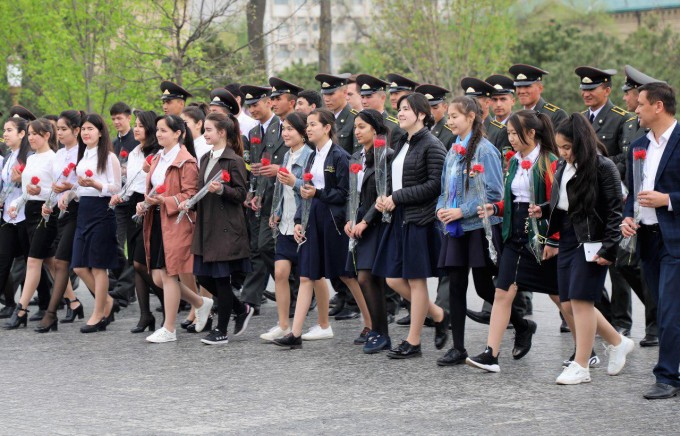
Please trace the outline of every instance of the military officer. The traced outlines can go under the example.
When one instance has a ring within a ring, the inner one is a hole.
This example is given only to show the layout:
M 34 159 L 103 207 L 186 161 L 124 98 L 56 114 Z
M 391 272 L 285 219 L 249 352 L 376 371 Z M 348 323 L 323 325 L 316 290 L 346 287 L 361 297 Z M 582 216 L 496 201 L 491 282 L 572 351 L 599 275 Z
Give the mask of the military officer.
M 447 119 L 448 104 L 446 101 L 446 94 L 451 92 L 449 90 L 435 85 L 428 84 L 424 84 L 418 86 L 414 91 L 424 95 L 430 104 L 432 114 L 435 120 L 435 124 L 432 128 L 431 133 L 440 140 L 448 152 L 456 137 L 446 123 Z
M 412 94 L 419 83 L 412 80 L 399 74 L 391 73 L 386 76 L 387 80 L 389 83 L 389 98 L 392 109 L 395 111 L 397 110 L 397 101 L 404 95 Z
M 272 101 L 272 110 L 276 116 L 278 116 L 280 120 L 284 120 L 287 115 L 295 111 L 297 96 L 304 89 L 301 87 L 276 77 L 270 77 L 269 83 L 272 88 L 270 97 Z
M 475 97 L 480 104 L 482 111 L 482 116 L 486 133 L 487 139 L 500 150 L 510 147 L 506 125 L 497 121 L 489 113 L 492 100 L 491 99 L 492 95 L 497 91 L 492 85 L 478 78 L 466 77 L 461 80 L 461 86 L 467 96 Z
M 180 86 L 170 81 L 163 81 L 160 86 L 160 89 L 162 93 L 161 97 L 163 112 L 167 115 L 175 115 L 180 116 L 185 106 L 187 98 L 192 97 L 190 93 Z
M 357 112 L 361 111 L 363 109 L 361 95 L 359 92 L 356 80 L 358 75 L 354 74 L 349 77 L 348 81 L 347 90 L 347 101 L 353 110 Z
M 491 97 L 491 105 L 490 112 L 492 111 L 494 115 L 494 121 L 501 124 L 506 127 L 505 133 L 498 137 L 499 144 L 495 144 L 504 157 L 507 152 L 512 150 L 507 134 L 507 121 L 513 111 L 512 110 L 515 103 L 515 88 L 513 80 L 503 75 L 491 75 L 484 80 L 494 87 Z
M 549 116 L 555 128 L 568 117 L 567 112 L 555 105 L 547 102 L 541 96 L 543 89 L 543 76 L 550 74 L 546 71 L 534 66 L 523 64 L 517 64 L 509 67 L 509 72 L 513 78 L 518 100 L 524 109 L 533 110 L 543 113 Z
M 389 115 L 385 109 L 385 103 L 387 98 L 386 89 L 390 84 L 380 79 L 366 74 L 359 74 L 356 79 L 356 83 L 361 99 L 363 109 L 373 109 L 382 114 L 386 126 L 389 132 L 389 144 L 394 148 L 396 144 L 405 132 L 399 126 L 398 120 L 393 116 Z
M 218 88 L 211 91 L 210 95 L 209 112 L 212 113 L 220 113 L 238 115 L 240 108 L 236 98 L 228 91 L 224 88 Z

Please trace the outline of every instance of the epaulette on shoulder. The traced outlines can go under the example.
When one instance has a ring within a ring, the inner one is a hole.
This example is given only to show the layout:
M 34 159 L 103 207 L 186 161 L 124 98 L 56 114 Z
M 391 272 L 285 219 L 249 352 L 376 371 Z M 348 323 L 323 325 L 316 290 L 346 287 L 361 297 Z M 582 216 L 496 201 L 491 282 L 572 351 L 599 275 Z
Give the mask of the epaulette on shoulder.
M 444 128 L 448 130 L 452 133 L 453 133 L 450 127 L 449 126 L 445 124 L 444 127 Z
M 387 119 L 388 121 L 398 124 L 398 119 L 396 117 L 389 115 L 388 114 Z
M 491 122 L 491 126 L 492 125 L 498 128 L 499 129 L 503 129 L 507 127 L 503 124 L 495 120 L 492 120 Z
M 580 112 L 581 114 L 585 115 L 588 111 L 588 109 L 585 110 Z
M 351 107 L 350 112 L 351 114 L 355 116 L 359 113 L 359 112 L 352 108 Z
M 635 121 L 637 121 L 637 115 L 634 115 L 632 116 L 626 120 L 626 122 Z
M 621 108 L 617 106 L 613 106 L 611 109 L 611 112 L 613 112 L 621 116 L 627 116 L 628 114 L 628 112 Z
M 550 103 L 545 103 L 543 107 L 544 108 L 549 111 L 552 112 L 556 112 L 556 111 L 560 110 L 560 108 Z

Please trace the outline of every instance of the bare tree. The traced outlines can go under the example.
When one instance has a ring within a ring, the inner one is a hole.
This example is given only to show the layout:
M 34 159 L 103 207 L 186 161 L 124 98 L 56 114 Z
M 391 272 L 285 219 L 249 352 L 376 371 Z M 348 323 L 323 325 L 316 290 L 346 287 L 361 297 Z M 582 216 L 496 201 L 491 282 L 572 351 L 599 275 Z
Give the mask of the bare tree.
M 332 35 L 332 25 L 331 4 L 331 0 L 320 0 L 320 13 L 319 26 L 320 34 L 318 50 L 319 68 L 321 72 L 331 72 L 331 57 Z

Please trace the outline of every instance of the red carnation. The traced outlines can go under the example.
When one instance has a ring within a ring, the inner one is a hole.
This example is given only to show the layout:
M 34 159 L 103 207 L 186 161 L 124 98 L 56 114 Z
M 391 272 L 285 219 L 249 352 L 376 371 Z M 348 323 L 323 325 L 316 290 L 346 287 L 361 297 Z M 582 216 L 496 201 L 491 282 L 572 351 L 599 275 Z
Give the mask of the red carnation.
M 33 176 L 31 179 L 31 184 L 36 185 L 38 185 L 40 182 L 40 178 L 36 176 Z
M 477 173 L 483 173 L 484 171 L 484 166 L 481 164 L 475 164 L 474 166 L 473 164 L 471 171 Z
M 363 168 L 363 166 L 362 165 L 358 163 L 353 163 L 355 164 L 351 164 L 350 169 L 351 172 L 355 174 L 358 174 Z
M 148 156 L 147 155 L 146 162 L 149 165 L 151 165 L 151 163 L 153 159 L 154 155 L 152 154 Z
M 505 157 L 507 161 L 508 161 L 514 157 L 516 153 L 515 151 L 511 150 L 507 152 L 506 151 Z
M 271 164 L 271 160 L 267 158 L 262 158 L 261 161 L 261 165 L 264 166 L 269 166 Z
M 646 159 L 646 150 L 644 149 L 638 149 L 633 152 L 633 156 L 635 160 L 642 160 Z
M 165 193 L 167 188 L 165 188 L 167 187 L 163 184 L 156 186 L 156 194 L 161 194 Z
M 72 162 L 68 164 L 68 168 L 71 170 L 73 170 L 76 166 L 76 164 Z
M 460 155 L 464 156 L 466 153 L 466 148 L 459 144 L 456 144 L 454 147 L 455 152 Z
M 25 169 L 25 164 L 21 164 L 17 166 L 16 167 L 19 173 L 23 173 L 23 172 Z
M 303 180 L 306 181 L 312 181 L 313 179 L 313 175 L 310 173 L 305 173 L 303 176 Z
M 230 173 L 226 170 L 222 170 L 221 177 L 223 182 L 226 183 L 230 182 L 231 178 L 231 177 Z
M 287 168 L 285 167 L 280 167 L 279 172 L 285 174 L 289 174 L 289 172 Z
M 374 141 L 374 147 L 376 148 L 380 148 L 385 146 L 386 144 L 386 140 L 383 138 L 376 138 Z
M 522 168 L 526 170 L 528 170 L 531 168 L 532 164 L 530 160 L 526 159 L 524 160 L 522 160 L 521 165 Z
M 127 159 L 129 154 L 128 151 L 124 150 L 121 150 L 120 155 L 121 158 L 123 159 Z
M 254 137 L 252 138 L 251 139 L 251 143 L 256 145 L 261 144 L 261 139 L 258 137 Z
M 85 172 L 85 176 L 88 177 L 92 177 L 94 173 L 93 172 L 92 170 L 88 169 Z
M 68 167 L 64 168 L 64 169 L 62 173 L 64 177 L 68 177 L 69 176 L 71 172 L 71 168 Z

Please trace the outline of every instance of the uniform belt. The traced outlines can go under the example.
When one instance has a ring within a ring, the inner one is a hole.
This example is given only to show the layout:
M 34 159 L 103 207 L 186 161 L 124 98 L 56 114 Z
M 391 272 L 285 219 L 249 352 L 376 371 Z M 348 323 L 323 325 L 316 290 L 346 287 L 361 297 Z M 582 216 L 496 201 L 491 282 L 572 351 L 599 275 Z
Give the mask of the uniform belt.
M 640 227 L 641 229 L 651 233 L 658 233 L 660 232 L 660 228 L 659 224 L 645 225 L 647 224 L 640 224 Z

